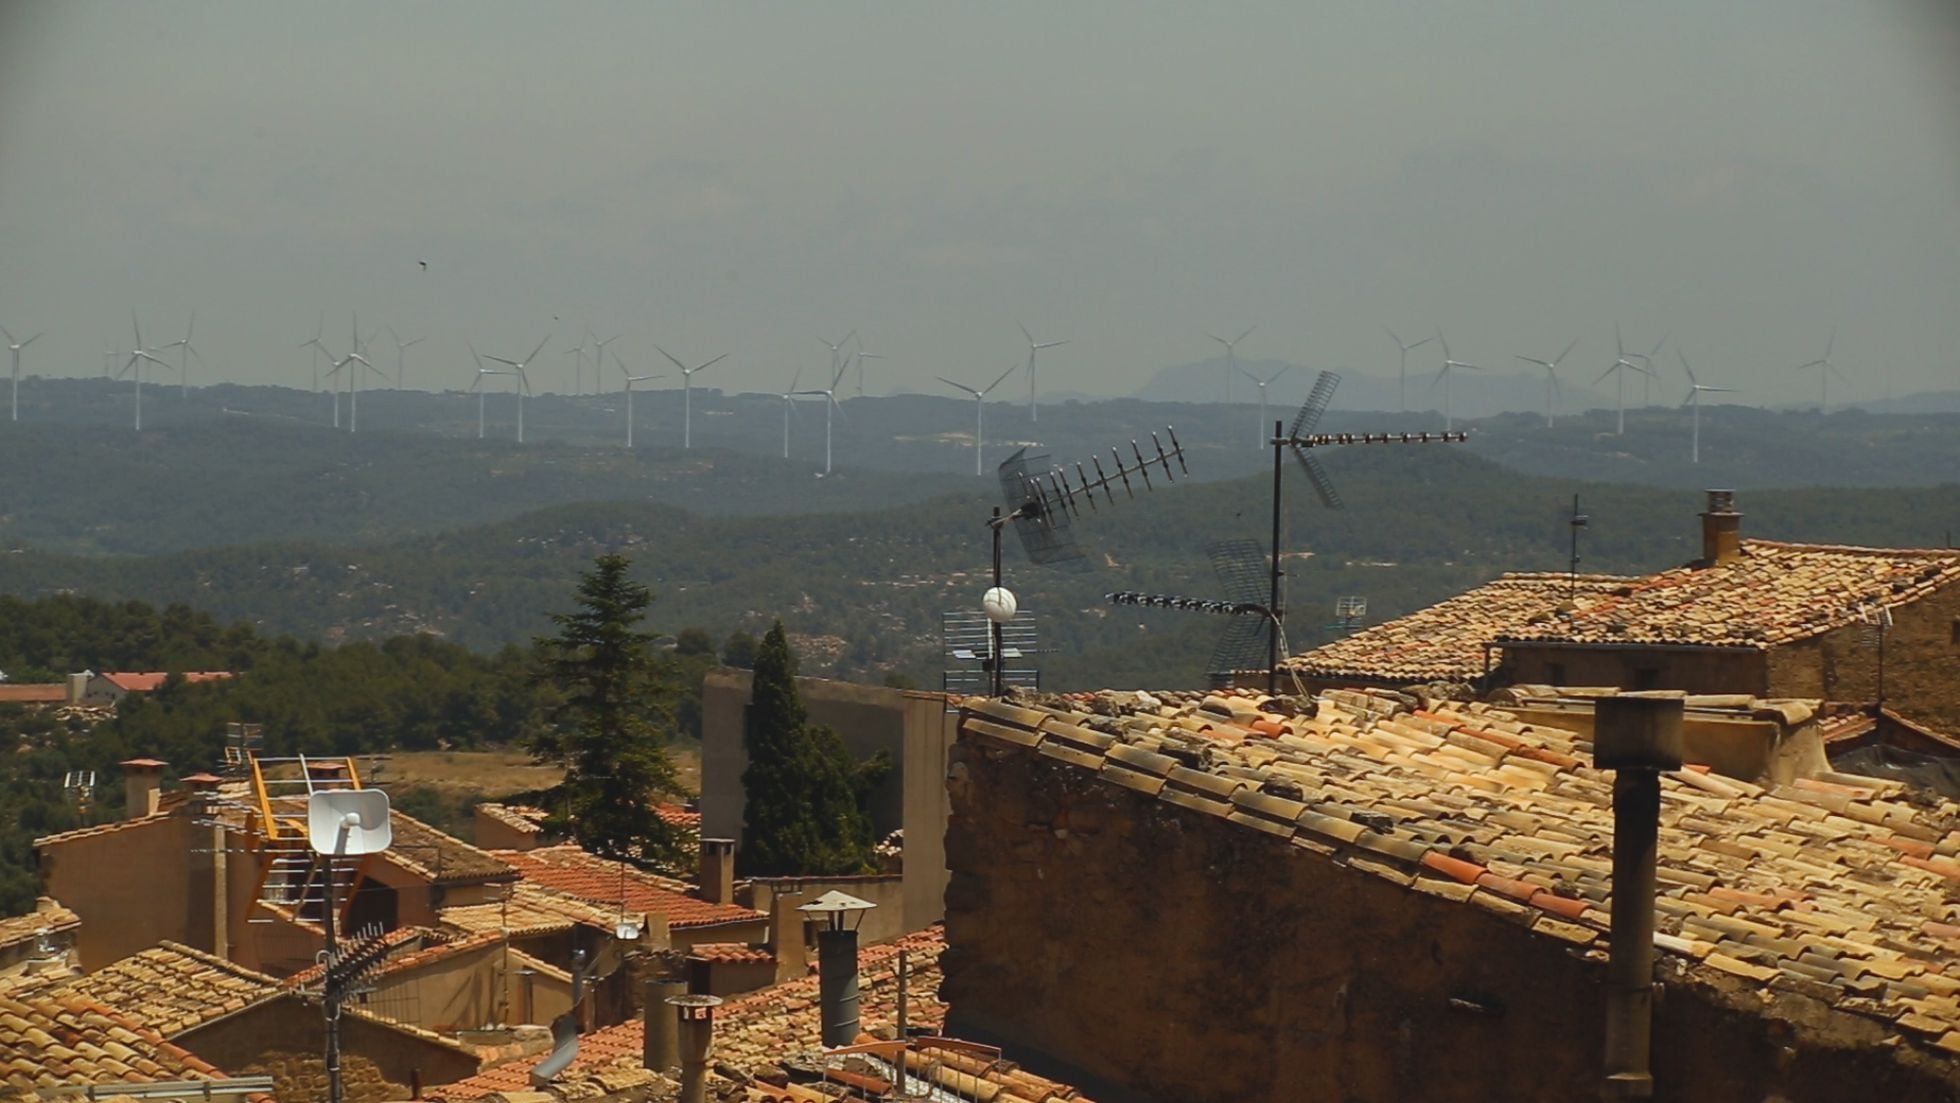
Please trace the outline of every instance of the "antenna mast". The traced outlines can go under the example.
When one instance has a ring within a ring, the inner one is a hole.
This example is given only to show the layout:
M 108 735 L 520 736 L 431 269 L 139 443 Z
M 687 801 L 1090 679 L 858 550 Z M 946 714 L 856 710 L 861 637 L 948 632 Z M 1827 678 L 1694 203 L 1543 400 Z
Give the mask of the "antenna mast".
M 1370 444 L 1462 443 L 1468 439 L 1465 431 L 1325 434 L 1313 432 L 1332 399 L 1341 377 L 1335 373 L 1323 370 L 1289 428 L 1276 420 L 1271 444 L 1274 449 L 1273 503 L 1267 677 L 1267 693 L 1277 695 L 1280 641 L 1285 613 L 1281 591 L 1282 492 L 1283 452 L 1290 447 L 1324 507 L 1335 510 L 1345 508 L 1326 473 L 1311 450 L 1322 447 Z
M 1581 530 L 1587 527 L 1589 518 L 1579 510 L 1579 496 L 1576 492 L 1573 497 L 1572 508 L 1568 523 L 1570 530 L 1570 547 L 1568 599 L 1576 599 L 1576 589 L 1577 569 L 1580 561 L 1579 542 Z

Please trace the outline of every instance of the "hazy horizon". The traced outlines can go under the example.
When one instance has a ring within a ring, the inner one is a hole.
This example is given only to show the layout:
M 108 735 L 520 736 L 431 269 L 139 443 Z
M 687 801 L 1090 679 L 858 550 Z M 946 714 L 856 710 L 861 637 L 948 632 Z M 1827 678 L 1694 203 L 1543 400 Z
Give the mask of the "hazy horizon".
M 1615 320 L 1634 349 L 1678 341 L 1705 379 L 1739 387 L 1751 405 L 1814 401 L 1816 375 L 1792 372 L 1838 330 L 1833 402 L 1960 386 L 1960 135 L 1954 134 L 1960 23 L 1930 2 L 1857 6 L 1743 0 L 1724 6 L 1237 5 L 1232 8 L 516 5 L 11 5 L 0 13 L 0 321 L 18 337 L 46 330 L 23 360 L 29 374 L 96 375 L 111 341 L 127 353 L 132 308 L 152 346 L 177 339 L 192 308 L 211 379 L 307 386 L 308 357 L 297 349 L 325 311 L 327 343 L 344 352 L 350 313 L 428 340 L 408 352 L 411 387 L 462 388 L 474 371 L 464 346 L 515 357 L 555 329 L 534 385 L 568 390 L 566 348 L 590 322 L 640 374 L 666 368 L 653 342 L 692 362 L 731 353 L 701 384 L 770 393 L 828 363 L 817 336 L 866 335 L 870 390 L 935 390 L 934 374 L 981 384 L 1026 355 L 1017 324 L 1072 344 L 1043 354 L 1044 391 L 1127 395 L 1163 368 L 1216 355 L 1206 335 L 1256 327 L 1241 355 L 1385 377 L 1396 370 L 1386 325 L 1412 340 L 1443 327 L 1457 356 L 1508 375 L 1580 338 L 1566 379 L 1583 387 L 1609 362 Z M 392 372 L 395 351 L 384 333 L 371 357 Z M 1411 355 L 1433 373 L 1434 344 Z

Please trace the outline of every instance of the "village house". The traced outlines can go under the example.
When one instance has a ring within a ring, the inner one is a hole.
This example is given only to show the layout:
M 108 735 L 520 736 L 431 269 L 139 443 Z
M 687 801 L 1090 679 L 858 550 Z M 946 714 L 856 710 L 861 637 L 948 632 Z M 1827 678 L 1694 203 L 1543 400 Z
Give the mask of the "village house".
M 1880 706 L 1940 730 L 1960 727 L 1960 549 L 1879 549 L 1745 539 L 1732 492 L 1711 490 L 1701 520 L 1702 556 L 1689 564 L 1645 577 L 1511 574 L 1410 616 L 1384 623 L 1286 661 L 1285 667 L 1311 690 L 1347 686 L 1391 687 L 1445 681 L 1485 687 L 1516 683 L 1677 690 L 1698 694 L 1742 694 L 1762 698 L 1815 698 Z
M 107 672 L 86 675 L 78 703 L 93 706 L 114 706 L 130 694 L 144 694 L 158 691 L 170 676 L 169 672 Z M 183 672 L 182 677 L 187 684 L 205 683 L 233 678 L 234 674 L 228 671 Z
M 944 997 L 953 1034 L 1001 1044 L 1093 1088 L 1112 1083 L 1142 1099 L 1565 1100 L 1597 1097 L 1602 1060 L 1614 776 L 1593 766 L 1589 736 L 1483 704 L 1332 689 L 1307 699 L 1248 693 L 1112 693 L 969 703 L 952 764 Z M 1652 1062 L 1657 1097 L 1681 1100 L 1951 1100 L 1960 1090 L 1960 980 L 1948 974 L 1960 937 L 1960 807 L 1891 782 L 1825 771 L 1767 785 L 1721 775 L 1694 761 L 1661 781 Z
M 17 980 L 55 972 L 68 972 L 72 967 L 74 936 L 81 923 L 77 915 L 54 899 L 45 896 L 37 899 L 34 909 L 25 915 L 0 918 L 0 988 Z

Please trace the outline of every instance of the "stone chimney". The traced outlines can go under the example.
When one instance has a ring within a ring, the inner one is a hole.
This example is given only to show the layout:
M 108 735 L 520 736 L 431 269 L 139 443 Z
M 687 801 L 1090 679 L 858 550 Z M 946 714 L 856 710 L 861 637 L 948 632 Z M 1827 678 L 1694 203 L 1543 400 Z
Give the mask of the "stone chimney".
M 119 763 L 124 772 L 127 817 L 132 819 L 155 814 L 159 807 L 161 781 L 168 763 L 150 758 L 135 758 Z
M 1702 566 L 1718 566 L 1735 562 L 1741 555 L 1740 513 L 1734 510 L 1734 490 L 1711 489 L 1706 491 L 1707 509 L 1700 515 L 1702 523 Z
M 734 861 L 735 841 L 730 839 L 700 838 L 699 843 L 700 866 L 699 877 L 700 898 L 713 903 L 728 904 L 734 902 Z
M 808 957 L 804 915 L 798 909 L 804 898 L 800 892 L 790 892 L 779 886 L 772 894 L 770 904 L 770 948 L 776 959 L 775 982 L 780 983 L 806 976 Z

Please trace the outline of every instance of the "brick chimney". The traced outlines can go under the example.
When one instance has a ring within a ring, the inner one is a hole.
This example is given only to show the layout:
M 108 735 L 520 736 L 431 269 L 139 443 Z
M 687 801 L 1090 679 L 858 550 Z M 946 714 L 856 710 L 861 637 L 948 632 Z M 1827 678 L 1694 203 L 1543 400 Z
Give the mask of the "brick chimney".
M 731 839 L 700 838 L 699 843 L 700 867 L 699 877 L 701 898 L 712 903 L 730 904 L 734 902 L 734 858 L 735 842 Z
M 168 763 L 150 758 L 135 758 L 119 763 L 125 773 L 126 816 L 133 819 L 154 814 L 158 811 L 162 777 Z
M 1730 564 L 1741 557 L 1740 513 L 1734 510 L 1734 490 L 1711 489 L 1706 491 L 1707 509 L 1700 515 L 1702 523 L 1702 566 L 1716 566 Z

